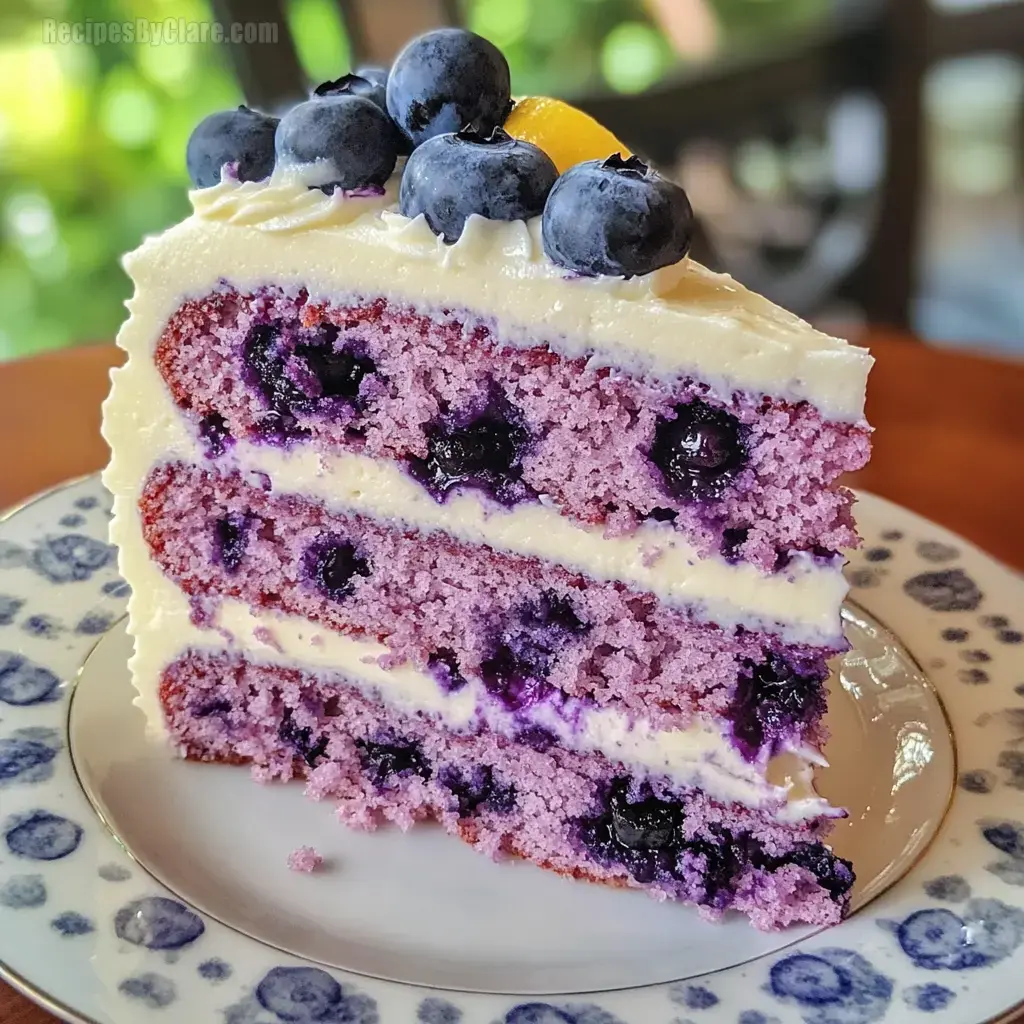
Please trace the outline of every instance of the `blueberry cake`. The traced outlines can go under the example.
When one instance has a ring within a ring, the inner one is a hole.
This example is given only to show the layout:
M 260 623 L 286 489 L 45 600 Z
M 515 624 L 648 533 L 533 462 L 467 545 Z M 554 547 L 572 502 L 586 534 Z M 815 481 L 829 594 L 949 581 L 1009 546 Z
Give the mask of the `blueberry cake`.
M 505 58 L 481 37 L 444 29 L 410 42 L 389 71 L 370 67 L 323 85 L 279 119 L 245 108 L 213 115 L 196 127 L 187 150 L 194 214 L 125 258 L 136 287 L 104 416 L 121 572 L 131 585 L 132 677 L 153 734 L 191 760 L 249 765 L 258 781 L 301 779 L 310 798 L 332 801 L 342 822 L 363 829 L 433 820 L 490 856 L 519 856 L 551 871 L 696 905 L 707 918 L 738 910 L 760 928 L 838 921 L 848 906 L 853 872 L 824 842 L 841 812 L 816 794 L 811 773 L 821 760 L 829 658 L 842 650 L 843 550 L 857 543 L 849 493 L 836 480 L 870 455 L 862 401 L 871 358 L 687 258 L 693 218 L 687 196 L 572 106 L 540 98 L 512 101 Z

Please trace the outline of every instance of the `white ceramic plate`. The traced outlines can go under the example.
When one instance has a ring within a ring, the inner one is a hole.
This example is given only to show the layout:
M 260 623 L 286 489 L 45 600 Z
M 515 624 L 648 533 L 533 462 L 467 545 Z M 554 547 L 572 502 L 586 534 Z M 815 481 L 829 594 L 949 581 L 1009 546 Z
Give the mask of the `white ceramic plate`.
M 200 1024 L 719 1024 L 864 1024 L 934 1017 L 972 1024 L 1000 1016 L 1024 996 L 1024 582 L 956 537 L 882 500 L 863 495 L 857 512 L 867 543 L 848 569 L 853 589 L 845 625 L 853 646 L 832 682 L 830 766 L 818 780 L 827 797 L 852 809 L 833 841 L 858 867 L 854 914 L 838 928 L 762 935 L 737 918 L 709 926 L 687 908 L 656 903 L 643 895 L 566 881 L 517 861 L 495 865 L 431 826 L 363 834 L 339 827 L 327 806 L 306 801 L 298 786 L 255 787 L 245 769 L 181 764 L 147 743 L 131 700 L 122 617 L 127 593 L 105 540 L 108 500 L 97 480 L 88 478 L 43 496 L 0 525 L 0 974 L 67 1020 L 114 1024 L 169 1020 Z M 287 855 L 299 845 L 315 846 L 328 861 L 310 877 L 287 870 Z

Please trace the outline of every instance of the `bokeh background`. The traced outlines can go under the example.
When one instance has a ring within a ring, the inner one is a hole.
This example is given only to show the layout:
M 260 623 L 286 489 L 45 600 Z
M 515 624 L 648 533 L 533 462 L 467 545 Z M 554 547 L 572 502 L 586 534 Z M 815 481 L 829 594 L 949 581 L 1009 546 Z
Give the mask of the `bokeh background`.
M 114 336 L 129 288 L 118 261 L 121 253 L 189 212 L 184 157 L 187 136 L 201 116 L 243 100 L 229 48 L 208 43 L 65 45 L 44 42 L 40 26 L 45 17 L 74 22 L 177 18 L 200 22 L 219 15 L 203 0 L 4 0 L 0 6 L 0 360 Z M 851 333 L 872 314 L 871 298 L 843 288 L 835 269 L 855 263 L 855 248 L 870 246 L 887 173 L 885 98 L 855 85 L 846 88 L 809 88 L 783 119 L 747 119 L 681 138 L 667 170 L 681 177 L 703 219 L 710 259 L 816 320 Z M 977 51 L 930 58 L 919 88 L 923 161 L 911 186 L 922 199 L 912 245 L 913 278 L 906 319 L 928 342 L 1024 352 L 1024 17 L 1001 21 L 1003 38 Z M 601 104 L 654 91 L 671 136 L 673 112 L 705 101 L 700 82 L 738 64 L 749 67 L 816 44 L 837 26 L 883 16 L 884 3 L 862 0 L 469 0 L 439 6 L 499 44 L 511 63 L 515 93 L 556 95 Z M 312 83 L 339 76 L 352 60 L 351 4 L 329 0 L 289 0 L 280 5 L 303 70 Z M 1024 10 L 1021 0 L 932 0 L 932 15 L 954 18 L 985 7 Z M 898 70 L 903 55 L 870 43 L 855 34 L 841 59 L 868 65 L 885 59 Z M 391 0 L 362 0 L 365 10 L 384 11 Z M 908 22 L 908 53 L 923 42 Z M 269 5 L 251 3 L 251 18 Z M 672 88 L 675 108 L 662 95 Z

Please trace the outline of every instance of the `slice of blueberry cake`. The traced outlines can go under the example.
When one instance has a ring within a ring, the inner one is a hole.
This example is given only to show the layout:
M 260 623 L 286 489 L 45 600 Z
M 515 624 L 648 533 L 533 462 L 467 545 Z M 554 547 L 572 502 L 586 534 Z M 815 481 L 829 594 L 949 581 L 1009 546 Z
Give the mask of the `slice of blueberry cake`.
M 126 258 L 136 288 L 119 341 L 130 358 L 115 374 L 104 418 L 121 569 L 131 587 L 132 676 L 152 731 L 190 759 L 249 764 L 258 780 L 303 778 L 310 797 L 333 801 L 343 822 L 361 829 L 433 819 L 485 853 L 523 857 L 550 870 L 698 905 L 710 918 L 735 908 L 763 928 L 838 921 L 848 905 L 853 872 L 824 842 L 837 810 L 814 793 L 811 770 L 820 763 L 828 659 L 841 650 L 842 550 L 857 543 L 849 494 L 836 481 L 870 454 L 862 401 L 871 358 L 686 258 L 693 218 L 685 192 L 647 167 L 583 114 L 553 100 L 510 100 L 508 65 L 491 43 L 464 31 L 444 29 L 411 42 L 390 71 L 369 68 L 322 86 L 279 120 L 244 108 L 202 121 L 188 144 L 194 214 Z

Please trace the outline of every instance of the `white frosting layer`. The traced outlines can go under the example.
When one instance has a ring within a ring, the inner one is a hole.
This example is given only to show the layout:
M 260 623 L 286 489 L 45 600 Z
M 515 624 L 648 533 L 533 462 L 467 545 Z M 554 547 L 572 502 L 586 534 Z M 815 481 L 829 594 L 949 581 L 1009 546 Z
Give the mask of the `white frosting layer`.
M 129 579 L 137 579 L 129 605 L 136 650 L 130 665 L 150 729 L 162 738 L 167 735 L 157 693 L 162 669 L 186 651 L 242 653 L 253 662 L 338 674 L 357 687 L 406 712 L 430 715 L 450 730 L 476 732 L 483 726 L 508 737 L 533 724 L 550 730 L 563 747 L 585 753 L 598 752 L 615 761 L 673 779 L 679 785 L 698 786 L 714 798 L 777 811 L 778 820 L 795 821 L 836 812 L 812 790 L 811 764 L 821 759 L 815 750 L 798 751 L 776 758 L 768 767 L 747 763 L 717 728 L 699 722 L 684 730 L 656 730 L 643 720 L 632 723 L 621 713 L 566 699 L 541 704 L 515 718 L 471 684 L 456 693 L 446 695 L 431 676 L 407 665 L 384 669 L 379 660 L 388 650 L 376 642 L 352 639 L 299 617 L 253 612 L 241 601 L 225 601 L 208 629 L 192 624 L 187 597 L 156 569 L 145 549 L 130 546 L 121 550 Z
M 543 252 L 539 222 L 495 222 L 472 216 L 460 240 L 451 247 L 432 234 L 422 216 L 411 222 L 394 211 L 395 180 L 382 198 L 327 196 L 282 173 L 263 183 L 229 181 L 191 194 L 195 214 L 159 237 L 147 240 L 125 263 L 140 287 L 158 286 L 164 301 L 158 317 L 165 322 L 184 298 L 200 298 L 223 280 L 244 291 L 272 283 L 289 290 L 306 287 L 314 301 L 381 296 L 422 309 L 466 309 L 492 323 L 504 344 L 546 344 L 566 357 L 588 356 L 597 364 L 671 377 L 694 375 L 727 397 L 736 389 L 793 401 L 809 400 L 829 419 L 854 422 L 862 419 L 866 377 L 873 361 L 867 351 L 826 335 L 728 278 L 688 260 L 640 278 L 576 278 L 550 262 Z
M 604 538 L 600 527 L 578 525 L 544 504 L 523 504 L 504 510 L 471 491 L 439 504 L 397 465 L 350 453 L 322 456 L 300 445 L 290 451 L 238 442 L 219 463 L 268 476 L 274 492 L 310 495 L 334 511 L 358 513 L 428 531 L 439 530 L 472 544 L 484 544 L 496 550 L 545 559 L 602 581 L 615 580 L 652 592 L 667 603 L 689 606 L 699 616 L 724 625 L 736 624 L 777 633 L 790 642 L 835 643 L 841 638 L 839 610 L 848 588 L 840 568 L 802 554 L 795 556 L 785 573 L 765 576 L 749 563 L 730 564 L 720 557 L 703 558 L 668 524 L 649 523 L 627 537 Z M 202 464 L 205 460 L 197 438 L 173 402 L 147 350 L 157 320 L 150 315 L 150 290 L 142 290 L 130 303 L 132 314 L 118 340 L 133 355 L 128 364 L 114 373 L 114 387 L 104 409 L 104 434 L 114 453 L 103 480 L 115 496 L 115 514 L 132 518 L 143 481 L 155 463 L 178 459 Z

